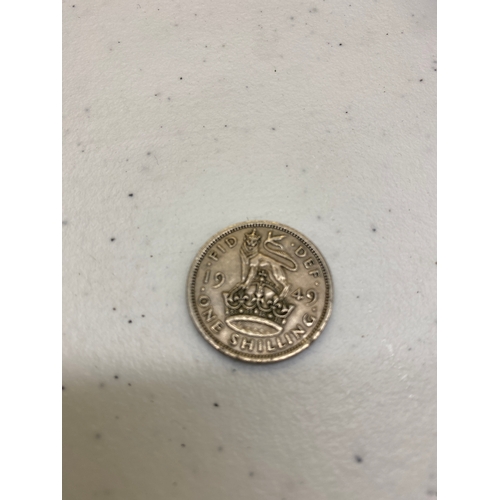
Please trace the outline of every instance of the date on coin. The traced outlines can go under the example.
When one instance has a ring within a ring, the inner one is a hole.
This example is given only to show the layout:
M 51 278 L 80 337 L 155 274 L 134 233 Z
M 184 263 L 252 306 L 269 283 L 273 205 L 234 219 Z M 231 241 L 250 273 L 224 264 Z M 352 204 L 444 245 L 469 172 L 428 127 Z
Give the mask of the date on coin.
M 188 302 L 191 315 L 202 336 L 216 349 L 227 355 L 247 362 L 264 363 L 280 361 L 295 355 L 307 348 L 322 332 L 331 314 L 333 295 L 332 281 L 326 261 L 311 241 L 293 229 L 279 223 L 263 221 L 252 221 L 233 225 L 219 232 L 204 245 L 195 258 L 188 277 Z

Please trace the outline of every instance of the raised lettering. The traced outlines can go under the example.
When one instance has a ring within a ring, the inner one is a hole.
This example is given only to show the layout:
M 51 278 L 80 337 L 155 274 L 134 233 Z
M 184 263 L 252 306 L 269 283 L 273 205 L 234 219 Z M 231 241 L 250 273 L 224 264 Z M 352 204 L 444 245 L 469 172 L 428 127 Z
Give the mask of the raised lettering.
M 231 237 L 226 238 L 225 241 L 226 245 L 230 248 L 233 248 L 237 243 L 237 239 L 231 236 Z
M 223 273 L 219 272 L 217 272 L 214 277 L 215 284 L 212 288 L 216 289 L 223 285 L 223 284 L 225 281 L 225 277 Z
M 318 296 L 317 292 L 312 289 L 311 289 L 306 292 L 306 296 L 309 300 L 309 304 L 311 304 L 315 302 L 318 298 Z
M 204 295 L 200 295 L 198 301 L 201 307 L 207 307 L 210 303 L 210 299 L 208 296 Z
M 318 278 L 320 275 L 319 270 L 315 269 L 316 270 L 310 270 L 308 274 L 316 278 Z
M 218 255 L 216 251 L 212 251 L 208 256 L 210 258 L 215 261 L 218 261 Z
M 213 310 L 211 307 L 203 312 L 202 313 L 202 317 L 203 315 L 208 323 L 212 321 L 215 317 L 213 314 Z
M 300 340 L 301 336 L 305 334 L 305 329 L 303 328 L 301 324 L 297 324 L 294 330 L 293 328 L 291 332 L 297 339 L 298 340 Z
M 277 340 L 276 338 L 278 348 L 280 348 L 280 349 L 286 346 L 286 344 L 282 339 L 278 337 Z
M 305 249 L 301 246 L 299 246 L 295 252 L 295 254 L 299 257 L 305 257 L 307 253 Z
M 288 334 L 289 333 L 285 333 L 284 336 L 289 345 L 292 345 L 293 343 L 293 341 Z
M 231 345 L 236 346 L 238 342 L 239 336 L 238 334 L 234 333 L 231 336 L 230 341 Z
M 272 341 L 275 339 L 267 339 L 266 344 L 267 351 L 270 352 L 274 351 L 276 348 L 276 344 L 274 345 L 272 345 Z
M 300 301 L 302 300 L 304 296 L 302 292 L 302 290 L 300 287 L 292 293 L 292 296 L 297 299 L 296 300 Z
M 262 340 L 258 340 L 257 343 L 257 348 L 258 352 L 263 352 L 264 348 L 263 350 L 263 342 Z
M 245 350 L 245 349 L 248 345 L 248 350 L 251 351 L 253 351 L 253 346 L 254 342 L 253 339 L 248 339 L 250 338 L 243 337 L 241 343 L 241 350 Z
M 224 324 L 219 320 L 218 320 L 210 327 L 213 332 L 217 334 L 221 331 L 224 326 Z
M 311 258 L 306 261 L 304 261 L 304 266 L 307 270 L 308 269 L 314 265 L 314 260 Z
M 219 250 L 223 253 L 226 253 L 226 251 L 222 245 L 218 244 L 216 245 Z
M 307 327 L 310 327 L 315 322 L 316 318 L 312 316 L 307 313 L 305 313 L 303 317 L 303 321 Z
M 211 272 L 210 270 L 206 270 L 204 278 L 204 282 L 206 285 L 209 281 Z

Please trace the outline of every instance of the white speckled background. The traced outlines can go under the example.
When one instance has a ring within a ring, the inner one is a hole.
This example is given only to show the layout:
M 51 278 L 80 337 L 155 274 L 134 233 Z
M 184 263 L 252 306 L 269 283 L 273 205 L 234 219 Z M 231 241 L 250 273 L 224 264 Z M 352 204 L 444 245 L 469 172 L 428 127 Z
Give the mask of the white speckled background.
M 435 428 L 436 367 L 435 122 L 436 75 L 435 2 L 386 1 L 165 1 L 63 1 L 64 39 L 64 195 L 63 218 L 64 264 L 63 378 L 64 500 L 103 498 L 126 500 L 419 500 L 436 496 Z M 329 261 L 336 293 L 332 318 L 316 344 L 295 358 L 273 366 L 240 364 L 216 352 L 198 334 L 189 317 L 185 299 L 186 274 L 197 250 L 209 237 L 227 225 L 248 219 L 278 220 L 308 235 Z

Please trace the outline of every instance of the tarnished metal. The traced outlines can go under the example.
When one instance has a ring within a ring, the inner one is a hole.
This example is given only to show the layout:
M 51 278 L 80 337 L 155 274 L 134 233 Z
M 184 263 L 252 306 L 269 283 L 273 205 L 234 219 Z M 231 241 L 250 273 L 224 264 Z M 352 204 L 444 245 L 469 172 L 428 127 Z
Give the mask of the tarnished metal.
M 322 332 L 331 313 L 333 296 L 332 280 L 325 260 L 319 251 L 307 238 L 291 228 L 279 223 L 264 221 L 250 221 L 231 226 L 219 232 L 205 244 L 197 255 L 190 270 L 188 281 L 188 302 L 191 315 L 202 336 L 216 349 L 229 356 L 248 362 L 265 363 L 283 360 L 295 355 L 307 348 Z

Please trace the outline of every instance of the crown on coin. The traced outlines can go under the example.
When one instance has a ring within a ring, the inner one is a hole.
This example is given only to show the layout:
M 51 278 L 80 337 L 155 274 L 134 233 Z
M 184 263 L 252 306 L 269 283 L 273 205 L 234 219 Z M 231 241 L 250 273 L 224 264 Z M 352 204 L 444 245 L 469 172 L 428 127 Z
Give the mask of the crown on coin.
M 270 280 L 267 271 L 260 269 L 249 287 L 244 287 L 241 283 L 237 285 L 229 292 L 223 293 L 226 309 L 226 322 L 229 327 L 238 332 L 253 336 L 262 337 L 281 333 L 289 315 L 295 307 L 279 297 L 279 290 L 275 283 Z
M 253 228 L 251 232 L 247 233 L 246 232 L 245 239 L 249 244 L 254 245 L 260 242 L 261 238 L 261 236 L 259 232 L 254 228 Z

